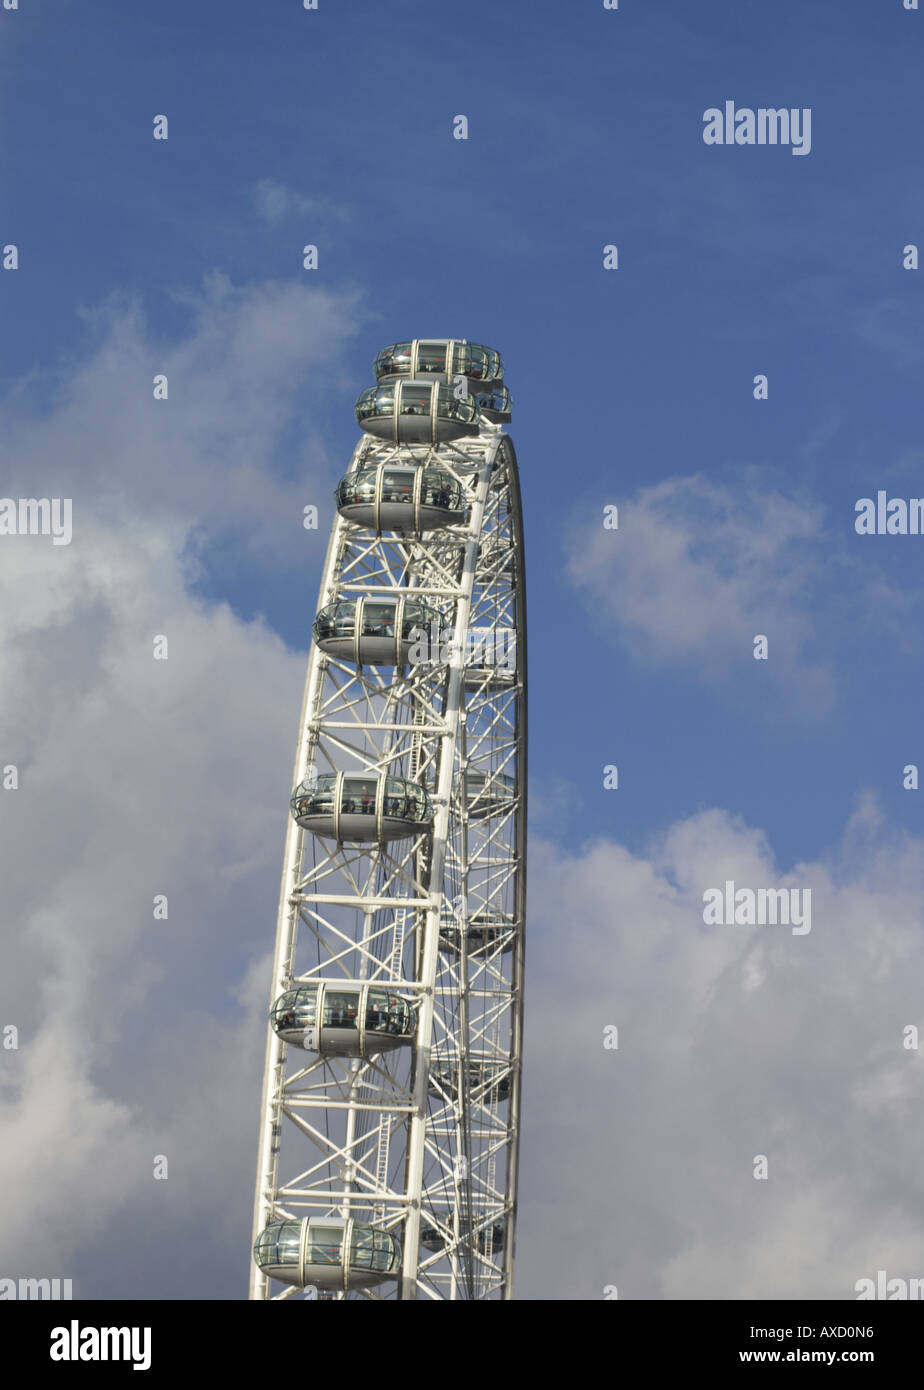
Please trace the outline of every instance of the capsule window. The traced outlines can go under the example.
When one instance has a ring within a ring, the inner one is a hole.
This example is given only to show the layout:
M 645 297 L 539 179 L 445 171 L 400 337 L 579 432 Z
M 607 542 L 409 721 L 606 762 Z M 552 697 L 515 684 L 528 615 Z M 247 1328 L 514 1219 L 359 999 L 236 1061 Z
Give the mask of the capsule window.
M 420 372 L 445 374 L 447 369 L 446 360 L 447 344 L 435 342 L 419 342 L 418 347 L 418 362 L 417 367 Z
M 363 608 L 363 618 L 362 633 L 366 636 L 394 637 L 395 612 L 395 605 L 391 603 L 366 601 Z
M 370 990 L 368 1000 L 366 1015 L 366 1027 L 373 1031 L 388 1033 L 397 1036 L 406 1036 L 410 1031 L 410 1010 L 406 1001 L 398 996 L 389 994 L 385 991 Z
M 476 401 L 480 408 L 491 411 L 502 412 L 507 412 L 511 410 L 512 400 L 506 388 L 500 388 L 491 392 L 481 393 L 475 397 Z
M 386 778 L 384 813 L 388 816 L 399 818 L 405 818 L 407 806 L 406 784 L 399 779 Z
M 360 419 L 366 418 L 372 415 L 388 415 L 394 412 L 394 385 L 388 384 L 378 387 L 368 388 L 360 394 L 356 407 L 357 413 Z
M 421 491 L 421 503 L 453 510 L 461 510 L 461 486 L 447 474 L 440 470 L 426 469 L 423 475 Z
M 431 390 L 429 386 L 412 383 L 406 383 L 403 388 L 401 398 L 401 413 L 405 415 L 429 415 L 431 403 Z
M 413 470 L 385 470 L 383 474 L 381 501 L 386 502 L 408 503 L 413 502 L 414 474 Z
M 328 610 L 329 616 L 327 620 L 328 630 L 324 636 L 351 636 L 355 626 L 356 600 L 339 600 Z
M 307 1253 L 307 1262 L 316 1265 L 341 1263 L 343 1229 L 338 1227 L 313 1226 L 309 1230 Z
M 292 803 L 295 815 L 299 817 L 321 813 L 333 812 L 335 777 L 329 773 L 318 777 L 315 785 L 303 784 L 296 788 Z
M 408 371 L 410 367 L 412 344 L 408 342 L 393 345 L 383 350 L 377 355 L 374 366 L 374 370 L 377 377 Z
M 477 406 L 471 397 L 457 399 L 451 389 L 447 387 L 440 387 L 439 392 L 438 414 L 444 418 L 455 419 L 466 422 L 474 421 L 478 413 Z
M 325 993 L 324 1010 L 324 1026 L 339 1029 L 355 1029 L 358 1025 L 358 992 L 328 989 Z
M 487 355 L 483 349 L 471 344 L 467 349 L 467 370 L 466 374 L 476 379 L 484 379 L 487 375 Z
M 345 814 L 365 814 L 374 815 L 375 811 L 376 791 L 376 784 L 374 779 L 349 777 L 344 779 L 341 806 L 341 811 Z
M 357 1268 L 383 1273 L 396 1268 L 396 1246 L 388 1234 L 370 1227 L 354 1225 L 351 1240 L 350 1264 Z
M 441 615 L 438 611 L 418 602 L 406 600 L 403 612 L 402 627 L 402 637 L 408 638 L 415 629 L 423 629 L 429 627 L 432 622 L 441 623 Z
M 298 1265 L 301 1233 L 301 1222 L 287 1222 L 267 1226 L 256 1243 L 255 1252 L 258 1264 L 262 1267 L 271 1266 Z
M 309 987 L 287 992 L 278 999 L 273 1010 L 273 1025 L 278 1030 L 309 1027 L 316 1022 L 317 987 Z
M 344 479 L 338 490 L 338 498 L 342 503 L 355 502 L 369 502 L 374 501 L 375 491 L 375 470 L 360 470 Z

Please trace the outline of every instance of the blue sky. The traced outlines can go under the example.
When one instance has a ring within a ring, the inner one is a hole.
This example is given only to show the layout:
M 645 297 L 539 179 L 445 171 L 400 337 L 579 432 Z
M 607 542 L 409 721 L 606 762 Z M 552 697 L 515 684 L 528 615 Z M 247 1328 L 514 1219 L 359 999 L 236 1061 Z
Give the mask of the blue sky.
M 354 433 L 350 407 L 380 340 L 445 331 L 499 344 L 509 365 L 529 524 L 534 775 L 554 771 L 575 781 L 586 803 L 567 831 L 580 837 L 603 819 L 633 836 L 699 804 L 730 803 L 772 825 L 784 860 L 820 849 L 839 828 L 843 802 L 858 784 L 878 786 L 897 813 L 918 822 L 916 804 L 896 791 L 895 767 L 915 758 L 917 651 L 899 654 L 874 622 L 860 632 L 839 603 L 828 608 L 841 706 L 832 728 L 779 718 L 745 662 L 721 692 L 700 690 L 693 671 L 631 674 L 561 581 L 565 516 L 580 520 L 662 478 L 700 471 L 741 495 L 749 465 L 764 469 L 767 485 L 825 509 L 812 550 L 826 561 L 844 551 L 903 587 L 917 582 L 914 541 L 860 541 L 851 534 L 853 501 L 888 483 L 912 496 L 917 452 L 920 277 L 901 268 L 900 247 L 919 236 L 924 210 L 914 116 L 919 113 L 920 21 L 897 4 L 624 5 L 621 10 L 544 3 L 456 15 L 437 5 L 232 4 L 220 7 L 31 4 L 3 17 L 3 146 L 4 236 L 22 245 L 22 271 L 5 281 L 4 377 L 36 372 L 39 402 L 92 334 L 80 314 L 117 292 L 140 297 L 153 340 L 183 333 L 189 319 L 175 297 L 217 268 L 239 285 L 302 277 L 300 246 L 319 244 L 318 284 L 360 292 L 365 314 L 321 423 L 332 460 L 347 460 Z M 711 148 L 702 144 L 702 111 L 723 103 L 812 106 L 813 151 L 800 159 L 781 148 Z M 230 554 L 203 585 L 244 613 L 261 612 L 293 643 L 305 638 L 304 603 L 317 575 L 320 537 L 303 581 L 239 569 Z M 562 643 L 592 677 L 582 692 L 589 716 L 570 732 L 559 718 L 571 682 Z M 292 191 L 291 206 L 271 225 L 259 215 L 253 190 L 264 179 Z M 600 765 L 621 761 L 630 787 L 617 806 L 596 793 Z M 769 401 L 755 404 L 749 383 L 759 370 L 771 377 Z M 620 271 L 602 271 L 602 246 L 619 245 Z M 451 118 L 468 114 L 470 140 L 451 140 Z M 151 139 L 153 114 L 170 118 L 169 141 Z M 282 438 L 270 466 L 295 466 Z M 728 687 L 751 691 L 730 717 Z
M 273 655 L 282 686 L 240 712 L 270 718 L 279 815 L 250 827 L 266 836 L 266 863 L 246 885 L 252 913 L 273 901 L 302 668 L 332 510 L 331 492 L 357 437 L 351 409 L 381 345 L 412 336 L 460 335 L 501 349 L 507 365 L 526 516 L 530 665 L 530 768 L 535 834 L 571 863 L 599 836 L 641 860 L 679 823 L 716 811 L 764 834 L 776 872 L 850 857 L 849 818 L 878 826 L 877 854 L 901 853 L 923 833 L 920 797 L 900 785 L 903 765 L 924 762 L 921 537 L 857 537 L 852 523 L 858 497 L 921 493 L 922 273 L 902 269 L 902 247 L 924 243 L 922 17 L 894 0 L 624 1 L 616 13 L 584 0 L 508 5 L 322 0 L 314 13 L 289 0 L 138 4 L 21 0 L 18 12 L 0 11 L 0 244 L 17 243 L 21 269 L 0 275 L 4 491 L 51 495 L 68 484 L 105 550 L 107 515 L 131 515 L 170 581 L 178 612 L 192 604 Z M 812 150 L 704 145 L 703 112 L 725 104 L 813 109 Z M 169 361 L 174 427 L 153 423 L 149 378 Z M 29 729 L 25 689 L 12 691 L 8 717 Z M 320 532 L 300 531 L 301 504 L 321 505 Z M 539 937 L 536 981 L 555 965 L 548 937 Z M 753 634 L 769 635 L 770 661 L 751 659 Z M 602 531 L 604 504 L 620 506 L 620 531 Z M 252 959 L 244 938 L 228 948 L 236 970 Z M 603 765 L 619 765 L 620 790 L 602 790 Z M 301 269 L 302 245 L 318 245 L 319 270 Z M 169 140 L 152 139 L 153 116 L 168 115 Z M 603 270 L 603 247 L 619 246 L 619 270 Z M 451 138 L 456 114 L 469 117 L 469 140 Z M 755 374 L 769 376 L 769 399 L 753 400 Z M 233 455 L 235 486 L 222 479 L 222 449 Z

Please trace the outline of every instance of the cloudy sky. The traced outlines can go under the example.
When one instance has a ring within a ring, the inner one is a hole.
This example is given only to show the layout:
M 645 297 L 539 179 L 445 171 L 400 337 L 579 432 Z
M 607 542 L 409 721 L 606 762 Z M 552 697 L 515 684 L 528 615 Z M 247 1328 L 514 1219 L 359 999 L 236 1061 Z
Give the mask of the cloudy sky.
M 846 1298 L 865 1276 L 924 1277 L 924 1050 L 904 1045 L 908 1027 L 924 1028 L 924 817 L 902 769 L 924 763 L 921 537 L 856 535 L 857 498 L 917 496 L 921 480 L 922 279 L 903 265 L 904 247 L 924 242 L 920 90 L 924 17 L 896 0 L 719 0 L 450 7 L 409 0 L 269 4 L 23 0 L 0 14 L 0 247 L 17 247 L 18 269 L 0 269 L 0 492 L 73 499 L 73 540 L 0 535 L 0 767 L 16 766 L 19 787 L 0 790 L 2 903 L 1 1029 L 17 1028 L 19 1046 L 0 1053 L 0 1276 L 72 1277 L 76 1297 L 242 1298 L 246 1293 L 269 964 L 301 684 L 336 482 L 356 439 L 352 405 L 383 343 L 451 334 L 499 347 L 507 362 L 526 513 L 530 656 L 531 856 L 518 1295 L 541 1298 L 744 1298 Z M 812 890 L 812 929 L 703 924 L 703 892 L 731 878 L 739 886 Z M 703 144 L 703 111 L 748 106 L 812 108 L 812 150 Z M 152 1181 L 154 1155 L 169 1156 L 169 1181 Z M 319 532 L 301 527 L 306 504 L 320 507 Z M 468 115 L 469 140 L 451 138 L 455 115 Z M 305 244 L 318 245 L 318 270 L 301 268 Z M 618 246 L 619 270 L 603 270 L 604 246 Z

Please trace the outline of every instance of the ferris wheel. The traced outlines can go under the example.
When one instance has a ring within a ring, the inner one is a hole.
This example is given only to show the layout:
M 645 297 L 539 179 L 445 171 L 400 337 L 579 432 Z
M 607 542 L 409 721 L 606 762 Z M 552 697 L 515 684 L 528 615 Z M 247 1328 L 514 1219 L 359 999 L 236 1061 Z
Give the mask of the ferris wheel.
M 376 385 L 360 394 L 355 413 L 363 434 L 335 494 L 337 513 L 328 545 L 300 718 L 273 966 L 254 1215 L 251 1299 L 507 1299 L 513 1291 L 522 1029 L 526 851 L 526 617 L 521 503 L 515 453 L 505 430 L 511 408 L 499 353 L 461 339 L 393 343 L 375 358 Z

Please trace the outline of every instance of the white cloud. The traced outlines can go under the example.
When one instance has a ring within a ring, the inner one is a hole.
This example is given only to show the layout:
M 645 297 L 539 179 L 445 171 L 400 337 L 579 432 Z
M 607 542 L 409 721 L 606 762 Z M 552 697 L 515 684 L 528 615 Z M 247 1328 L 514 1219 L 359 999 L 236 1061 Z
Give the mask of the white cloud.
M 4 484 L 7 496 L 72 496 L 76 533 L 89 512 L 117 526 L 126 512 L 173 543 L 181 536 L 200 545 L 228 537 L 257 563 L 293 568 L 305 558 L 304 505 L 314 503 L 331 516 L 330 485 L 334 471 L 347 460 L 330 460 L 315 419 L 334 399 L 347 412 L 353 399 L 343 388 L 343 353 L 361 318 L 358 297 L 283 282 L 236 288 L 223 273 L 213 272 L 200 291 L 175 296 L 190 314 L 190 331 L 179 342 L 158 342 L 137 302 L 115 299 L 84 315 L 95 349 L 61 378 L 52 406 L 35 404 L 36 388 L 8 402 L 2 425 L 8 462 Z M 168 377 L 169 399 L 154 400 L 154 376 Z M 286 432 L 298 427 L 300 442 L 291 458 Z
M 75 529 L 70 547 L 27 535 L 0 538 L 0 740 L 3 762 L 19 766 L 20 789 L 0 792 L 0 871 L 4 900 L 0 1022 L 20 1028 L 19 1051 L 0 1050 L 0 1183 L 12 1199 L 0 1209 L 1 1276 L 73 1277 L 75 1297 L 243 1296 L 246 1287 L 260 1080 L 279 867 L 304 661 L 260 622 L 243 622 L 225 605 L 208 605 L 191 594 L 188 547 L 199 531 L 227 535 L 267 566 L 281 550 L 303 595 L 307 626 L 315 596 L 306 580 L 302 499 L 314 500 L 320 468 L 293 484 L 276 456 L 281 438 L 302 407 L 321 399 L 342 368 L 342 349 L 355 324 L 356 302 L 324 292 L 272 285 L 239 291 L 218 275 L 190 300 L 193 328 L 181 342 L 154 344 L 137 306 L 112 304 L 91 318 L 99 343 L 90 361 L 75 366 L 50 410 L 29 406 L 35 383 L 6 402 L 2 427 L 9 444 L 8 494 L 73 496 Z M 170 374 L 170 400 L 160 405 L 150 397 L 154 371 Z M 152 1180 L 154 1155 L 169 1157 L 168 1182 Z M 169 660 L 153 660 L 154 635 L 169 638 Z M 169 896 L 168 920 L 153 919 L 154 895 Z
M 846 857 L 781 870 L 763 833 L 718 810 L 677 822 L 645 858 L 605 840 L 565 858 L 549 844 L 533 844 L 520 1226 L 520 1295 L 602 1298 L 604 1285 L 615 1284 L 625 1298 L 853 1298 L 855 1281 L 882 1267 L 905 1278 L 924 1275 L 919 1103 L 924 1053 L 902 1048 L 905 1025 L 924 1025 L 918 983 L 924 970 L 924 840 L 891 838 L 867 799 L 844 832 Z M 813 931 L 801 939 L 780 927 L 705 927 L 701 892 L 728 877 L 740 886 L 813 888 Z M 751 1168 L 758 1153 L 769 1158 L 769 1181 L 755 1181 Z M 603 1029 L 619 1027 L 619 1050 L 603 1050 Z
M 760 668 L 774 682 L 790 686 L 789 695 L 820 713 L 829 707 L 835 690 L 832 674 L 817 654 L 820 629 L 810 612 L 823 569 L 817 544 L 821 526 L 820 509 L 772 492 L 744 486 L 738 495 L 698 475 L 671 478 L 642 491 L 619 508 L 619 530 L 605 530 L 599 520 L 574 532 L 570 538 L 568 568 L 572 581 L 583 592 L 604 633 L 618 637 L 635 656 L 660 666 L 679 665 L 706 682 L 724 681 L 731 671 L 745 677 L 753 668 L 753 638 L 760 633 L 769 638 L 770 660 Z
M 113 1232 L 128 1203 L 150 1201 L 153 1155 L 166 1152 L 177 1177 L 220 1165 L 216 1143 L 255 1140 L 256 1094 L 250 1116 L 225 1093 L 229 1073 L 255 1086 L 262 1029 L 259 1017 L 236 1006 L 232 992 L 246 962 L 272 944 L 273 899 L 303 661 L 260 625 L 240 623 L 225 606 L 208 609 L 189 600 L 176 551 L 138 526 L 118 536 L 89 522 L 85 513 L 79 536 L 68 550 L 41 549 L 38 539 L 5 565 L 6 612 L 19 589 L 32 596 L 33 621 L 4 634 L 5 697 L 17 710 L 4 729 L 5 757 L 20 766 L 20 789 L 4 793 L 0 872 L 7 896 L 1 1019 L 21 1027 L 21 1051 L 3 1054 L 1 1183 L 18 1197 L 0 1216 L 0 1247 L 15 1272 L 30 1273 L 40 1248 L 49 1276 L 65 1274 L 82 1243 Z M 169 920 L 154 921 L 153 898 L 162 892 L 169 897 Z M 169 660 L 151 657 L 155 632 L 169 636 Z M 143 1268 L 138 1268 L 135 1295 L 145 1288 Z M 95 1290 L 107 1288 L 102 1267 Z
M 277 225 L 287 219 L 298 217 L 302 221 L 326 227 L 335 222 L 348 222 L 353 215 L 349 206 L 323 195 L 306 195 L 298 193 L 275 180 L 267 178 L 259 181 L 254 190 L 254 200 L 258 213 L 271 225 Z

